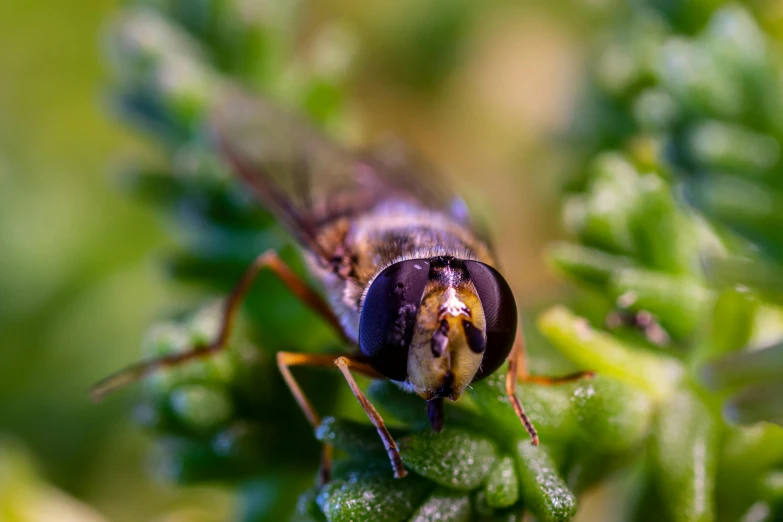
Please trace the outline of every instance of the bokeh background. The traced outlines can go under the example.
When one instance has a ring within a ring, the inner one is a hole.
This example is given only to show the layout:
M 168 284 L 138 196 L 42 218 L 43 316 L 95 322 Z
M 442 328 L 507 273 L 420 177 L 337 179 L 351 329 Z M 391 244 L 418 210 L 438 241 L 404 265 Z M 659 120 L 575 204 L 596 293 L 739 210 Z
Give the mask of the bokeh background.
M 161 162 L 162 153 L 155 139 L 136 130 L 120 117 L 115 92 L 118 58 L 108 33 L 126 5 L 106 0 L 6 0 L 0 3 L 0 521 L 223 521 L 237 509 L 232 489 L 218 485 L 178 487 L 168 481 L 152 436 L 133 420 L 136 392 L 128 389 L 97 405 L 88 400 L 87 390 L 96 380 L 138 358 L 146 329 L 159 318 L 196 307 L 208 294 L 202 287 L 172 281 L 163 253 L 181 246 L 184 232 L 139 198 L 129 195 L 123 176 L 131 164 Z M 548 244 L 564 235 L 561 217 L 564 187 L 580 188 L 579 159 L 613 143 L 603 117 L 584 117 L 584 96 L 594 80 L 595 55 L 629 8 L 619 0 L 472 3 L 427 1 L 365 2 L 332 0 L 300 3 L 285 16 L 277 14 L 275 1 L 193 2 L 208 11 L 213 4 L 233 3 L 248 20 L 274 20 L 274 31 L 294 35 L 293 55 L 326 78 L 310 104 L 299 103 L 318 115 L 320 95 L 326 112 L 339 104 L 340 119 L 324 113 L 321 124 L 350 144 L 391 134 L 403 138 L 446 175 L 490 229 L 509 280 L 523 309 L 532 310 L 573 297 L 571 288 L 549 268 L 543 254 Z M 681 14 L 676 2 L 655 7 L 673 13 L 674 31 L 688 36 L 701 28 L 719 2 L 689 1 Z M 634 69 L 621 54 L 603 60 L 604 91 L 622 98 L 622 83 Z M 594 490 L 584 501 L 579 520 L 605 520 L 617 486 Z M 753 8 L 764 15 L 766 35 L 775 46 L 780 9 L 774 2 L 754 2 Z M 263 78 L 254 83 L 274 86 L 273 97 L 298 99 L 286 92 L 286 83 Z M 591 124 L 607 137 L 601 144 L 590 139 Z M 252 54 L 247 57 L 250 78 L 270 73 L 254 70 Z M 608 114 L 624 108 L 610 103 L 598 106 Z M 541 360 L 542 371 L 559 363 Z M 342 78 L 330 85 L 330 74 Z

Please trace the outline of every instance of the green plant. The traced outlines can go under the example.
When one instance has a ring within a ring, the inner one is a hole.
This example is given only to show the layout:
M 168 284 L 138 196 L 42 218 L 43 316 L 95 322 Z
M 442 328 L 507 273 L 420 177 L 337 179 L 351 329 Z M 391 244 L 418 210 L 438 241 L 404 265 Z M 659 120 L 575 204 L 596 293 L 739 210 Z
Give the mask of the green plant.
M 718 10 L 697 16 L 691 12 L 687 24 L 664 8 L 659 13 L 649 8 L 635 13 L 634 22 L 615 35 L 596 60 L 595 101 L 599 131 L 588 154 L 610 147 L 623 151 L 636 169 L 667 181 L 677 204 L 687 204 L 699 236 L 682 233 L 671 250 L 660 250 L 679 223 L 661 221 L 655 236 L 640 239 L 639 248 L 658 249 L 675 264 L 677 252 L 687 244 L 697 243 L 690 260 L 681 259 L 682 267 L 694 268 L 697 257 L 702 263 L 700 279 L 717 297 L 715 325 L 733 323 L 733 331 L 715 332 L 714 347 L 700 349 L 695 356 L 702 361 L 762 342 L 752 338 L 759 313 L 776 309 L 780 305 L 781 219 L 777 203 L 781 197 L 780 144 L 783 137 L 779 110 L 780 58 L 774 43 L 757 20 L 768 23 L 769 6 L 761 5 L 756 13 L 730 3 Z M 729 387 L 749 383 L 765 387 L 782 376 L 783 353 L 774 340 L 781 330 L 774 319 L 767 324 L 763 342 L 773 344 L 759 353 L 732 356 L 705 369 L 705 377 L 713 387 Z M 729 404 L 732 417 L 780 422 L 780 403 L 764 400 L 766 411 L 744 412 L 744 406 L 760 406 L 761 400 Z M 689 38 L 677 33 L 682 22 L 696 34 Z M 621 254 L 628 245 L 602 245 Z M 626 193 L 646 200 L 646 192 L 630 190 Z M 768 397 L 775 397 L 781 390 L 767 387 Z M 659 214 L 641 214 L 642 219 L 657 219 Z M 623 122 L 618 125 L 616 115 L 623 115 Z M 701 316 L 685 313 L 681 318 Z
M 608 46 L 595 88 L 592 141 L 583 149 L 591 167 L 575 180 L 565 206 L 565 220 L 576 240 L 552 247 L 553 264 L 585 289 L 568 307 L 552 307 L 537 318 L 541 336 L 532 335 L 531 352 L 555 370 L 590 369 L 598 371 L 596 379 L 553 387 L 521 383 L 519 392 L 544 444 L 534 448 L 503 395 L 503 371 L 474 385 L 468 396 L 446 409 L 447 428 L 438 436 L 429 430 L 423 403 L 383 381 L 368 384 L 368 394 L 390 423 L 411 474 L 406 480 L 394 481 L 381 444 L 335 375 L 313 375 L 307 386 L 318 390 L 316 408 L 341 415 L 326 419 L 314 436 L 340 450 L 333 481 L 322 487 L 313 486 L 319 447 L 274 368 L 273 355 L 277 350 L 336 351 L 338 341 L 271 278 L 261 277 L 245 308 L 248 319 L 225 354 L 147 378 L 138 418 L 157 433 L 164 449 L 162 470 L 181 482 L 224 481 L 235 485 L 244 502 L 240 521 L 279 520 L 291 514 L 297 494 L 295 520 L 449 520 L 520 520 L 525 510 L 545 521 L 571 520 L 577 509 L 577 495 L 621 470 L 637 467 L 639 497 L 625 499 L 629 519 L 684 521 L 734 520 L 762 499 L 772 518 L 780 500 L 778 467 L 783 459 L 783 432 L 769 425 L 747 429 L 725 425 L 719 414 L 720 398 L 699 384 L 702 364 L 713 356 L 739 350 L 750 341 L 761 302 L 757 294 L 713 286 L 700 261 L 712 248 L 726 253 L 747 247 L 681 203 L 678 165 L 655 153 L 666 142 L 676 149 L 690 142 L 679 116 L 728 111 L 739 93 L 720 68 L 701 58 L 704 49 L 725 49 L 710 39 L 710 29 L 690 39 L 674 38 L 680 28 L 651 11 L 640 11 L 615 47 Z M 133 168 L 125 177 L 129 189 L 178 219 L 178 242 L 167 263 L 173 278 L 225 294 L 257 253 L 273 246 L 298 268 L 296 255 L 265 212 L 246 197 L 216 155 L 203 131 L 219 89 L 229 82 L 242 82 L 308 112 L 321 126 L 337 134 L 350 123 L 343 110 L 350 38 L 333 26 L 315 35 L 309 54 L 297 52 L 289 31 L 296 8 L 272 8 L 255 25 L 243 21 L 232 2 L 214 0 L 197 4 L 162 0 L 135 7 L 120 15 L 109 35 L 116 107 L 163 147 L 158 168 Z M 217 328 L 214 306 L 153 327 L 145 344 L 145 355 L 154 356 L 180 350 L 211 337 Z M 704 68 L 683 79 L 678 59 L 683 48 Z M 731 9 L 714 15 L 721 17 L 748 17 Z M 712 375 L 724 376 L 719 365 Z
M 561 245 L 552 252 L 556 264 L 576 281 L 599 292 L 605 307 L 622 309 L 621 315 L 645 331 L 645 337 L 682 361 L 687 369 L 686 383 L 707 415 L 692 444 L 712 441 L 715 463 L 706 463 L 698 473 L 705 497 L 715 494 L 714 512 L 698 515 L 675 500 L 666 475 L 659 473 L 652 494 L 685 511 L 669 513 L 676 520 L 737 520 L 745 510 L 750 520 L 772 520 L 780 516 L 780 499 L 766 484 L 782 464 L 776 441 L 772 452 L 746 446 L 746 471 L 734 451 L 763 431 L 777 441 L 781 430 L 770 426 L 745 429 L 723 425 L 719 409 L 729 422 L 750 425 L 760 421 L 781 422 L 783 366 L 779 296 L 782 222 L 775 204 L 780 185 L 780 78 L 780 57 L 773 40 L 765 31 L 770 6 L 758 5 L 755 12 L 731 3 L 696 8 L 697 3 L 665 4 L 649 2 L 630 8 L 595 56 L 592 85 L 582 123 L 591 125 L 590 136 L 580 139 L 591 167 L 571 179 L 576 194 L 566 203 L 566 222 L 582 245 Z M 747 477 L 748 483 L 736 486 L 737 476 Z M 688 428 L 676 443 L 683 444 Z

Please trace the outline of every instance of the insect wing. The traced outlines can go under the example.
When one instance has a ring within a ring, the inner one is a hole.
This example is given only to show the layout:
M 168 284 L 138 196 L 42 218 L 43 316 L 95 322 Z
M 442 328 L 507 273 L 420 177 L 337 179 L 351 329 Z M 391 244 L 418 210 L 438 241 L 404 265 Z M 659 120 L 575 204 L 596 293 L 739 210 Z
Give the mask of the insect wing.
M 447 189 L 448 184 L 443 182 L 420 162 L 415 162 L 400 145 L 389 143 L 368 151 L 354 152 L 339 146 L 294 115 L 271 102 L 236 91 L 225 92 L 211 121 L 211 132 L 221 152 L 237 176 L 241 178 L 265 207 L 276 215 L 303 245 L 324 256 L 318 245 L 318 232 L 325 225 L 339 218 L 357 218 L 385 201 L 405 202 L 422 208 L 448 213 L 453 219 L 465 222 L 469 218 L 464 203 Z

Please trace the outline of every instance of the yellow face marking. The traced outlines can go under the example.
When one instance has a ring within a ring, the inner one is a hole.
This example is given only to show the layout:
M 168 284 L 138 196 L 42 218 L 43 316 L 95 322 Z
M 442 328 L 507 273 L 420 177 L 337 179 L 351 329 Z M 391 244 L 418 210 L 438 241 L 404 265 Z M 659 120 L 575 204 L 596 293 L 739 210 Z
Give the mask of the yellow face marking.
M 416 325 L 408 356 L 408 379 L 417 394 L 426 400 L 430 400 L 439 396 L 447 397 L 455 400 L 460 396 L 473 379 L 483 359 L 483 354 L 477 354 L 469 346 L 463 325 L 464 321 L 469 321 L 484 334 L 486 326 L 483 308 L 472 283 L 466 281 L 458 286 L 445 286 L 437 281 L 430 281 L 425 289 L 424 295 L 417 317 Z M 444 319 L 448 324 L 448 341 L 442 353 L 432 350 L 432 339 Z

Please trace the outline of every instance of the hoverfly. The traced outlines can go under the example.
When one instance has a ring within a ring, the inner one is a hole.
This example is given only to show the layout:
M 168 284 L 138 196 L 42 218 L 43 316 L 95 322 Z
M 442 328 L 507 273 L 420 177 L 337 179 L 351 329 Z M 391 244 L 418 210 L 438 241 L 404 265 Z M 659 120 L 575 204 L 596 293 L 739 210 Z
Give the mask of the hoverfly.
M 290 270 L 273 250 L 258 256 L 225 301 L 219 333 L 211 343 L 165 357 L 137 363 L 99 382 L 93 390 L 94 398 L 136 380 L 157 369 L 176 365 L 218 352 L 226 346 L 235 317 L 258 272 L 271 269 L 294 294 L 337 330 L 352 351 L 333 356 L 285 352 L 277 353 L 277 363 L 285 381 L 310 423 L 316 428 L 321 420 L 289 369 L 295 366 L 337 366 L 383 441 L 397 479 L 406 475 L 398 448 L 380 416 L 356 382 L 353 373 L 390 380 L 425 400 L 432 429 L 440 432 L 444 424 L 443 399 L 456 401 L 472 383 L 493 373 L 509 360 L 504 389 L 512 406 L 536 446 L 539 438 L 516 393 L 517 380 L 530 380 L 545 384 L 577 379 L 588 372 L 553 379 L 527 375 L 523 339 L 513 292 L 500 272 L 489 242 L 477 232 L 461 199 L 451 194 L 446 184 L 404 154 L 384 152 L 354 152 L 342 148 L 268 101 L 233 92 L 218 106 L 210 129 L 222 157 L 249 191 L 286 227 L 301 248 L 312 276 L 323 288 L 316 290 Z M 331 463 L 331 447 L 325 445 L 321 472 L 322 480 L 328 480 Z

